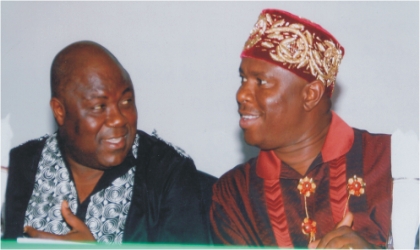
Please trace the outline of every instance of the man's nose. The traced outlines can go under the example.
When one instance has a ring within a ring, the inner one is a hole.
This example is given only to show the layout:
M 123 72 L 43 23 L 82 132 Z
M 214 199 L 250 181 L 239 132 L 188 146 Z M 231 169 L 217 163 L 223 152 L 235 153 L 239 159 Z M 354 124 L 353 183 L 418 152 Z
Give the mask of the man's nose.
M 117 127 L 125 125 L 127 123 L 127 119 L 126 118 L 123 114 L 118 106 L 117 106 L 110 109 L 107 120 L 107 125 L 110 127 Z
M 253 92 L 251 87 L 250 84 L 246 83 L 243 83 L 239 88 L 236 95 L 236 99 L 239 106 L 242 103 L 249 102 L 252 98 Z

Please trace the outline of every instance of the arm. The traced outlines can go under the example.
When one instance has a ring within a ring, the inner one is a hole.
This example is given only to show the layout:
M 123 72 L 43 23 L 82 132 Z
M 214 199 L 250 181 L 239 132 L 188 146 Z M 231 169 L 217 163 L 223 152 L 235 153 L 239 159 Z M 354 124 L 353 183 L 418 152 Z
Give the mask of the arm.
M 6 194 L 6 218 L 5 233 L 3 239 L 15 239 L 23 236 L 24 231 L 32 237 L 49 238 L 56 238 L 61 236 L 48 235 L 48 233 L 42 232 L 29 227 L 23 228 L 25 219 L 25 215 L 28 205 L 29 200 L 32 194 L 35 182 L 35 177 L 42 151 L 45 144 L 45 139 L 30 141 L 18 147 L 11 150 L 10 155 L 9 173 Z M 83 231 L 82 226 L 87 227 L 75 216 L 71 213 L 70 209 L 62 209 L 62 213 L 64 218 L 70 225 L 74 229 L 71 231 Z M 73 240 L 70 238 L 61 238 L 65 240 Z M 77 218 L 81 223 L 76 222 Z
M 356 232 L 351 228 L 353 221 L 353 214 L 350 212 L 348 212 L 341 222 L 338 223 L 335 229 L 328 233 L 321 239 L 315 241 L 309 244 L 307 248 L 318 248 L 323 249 L 328 248 L 341 249 L 339 248 L 356 249 L 372 249 L 381 248 L 378 246 L 376 246 L 368 242 Z
M 91 233 L 88 227 L 76 216 L 72 213 L 68 205 L 68 201 L 63 201 L 61 208 L 61 212 L 64 219 L 69 225 L 71 227 L 71 231 L 65 235 L 57 235 L 50 233 L 40 231 L 28 226 L 24 227 L 24 232 L 33 238 L 38 238 L 59 240 L 72 241 L 85 241 L 83 242 L 95 241 L 95 239 Z
M 31 141 L 11 150 L 9 160 L 10 158 L 8 173 L 8 178 L 5 197 L 5 231 L 2 239 L 15 239 L 18 237 L 22 237 L 23 233 L 23 227 L 25 218 L 25 214 L 34 185 L 36 171 L 40 156 L 45 140 L 43 141 L 35 140 L 37 141 Z
M 188 158 L 183 158 L 179 161 L 174 161 L 170 167 L 171 171 L 164 174 L 165 175 L 162 192 L 161 201 L 161 205 L 159 211 L 159 225 L 155 233 L 153 241 L 158 242 L 183 243 L 208 244 L 208 237 L 209 233 L 206 227 L 203 218 L 203 207 L 200 200 L 200 186 L 198 182 L 197 170 L 192 160 Z
M 339 223 L 335 229 L 324 236 L 319 243 L 318 248 L 327 248 L 331 247 L 335 248 L 352 246 L 354 248 L 362 247 L 369 248 L 385 248 L 388 237 L 389 237 L 392 200 L 392 183 L 390 163 L 390 137 L 387 135 L 374 135 L 363 132 L 363 169 L 364 179 L 366 183 L 366 192 L 364 196 L 352 198 L 349 203 L 350 211 L 352 211 L 351 220 L 346 217 Z M 358 202 L 365 198 L 366 201 L 365 206 Z M 309 247 L 316 247 L 316 244 L 310 244 Z
M 234 222 L 234 218 L 230 217 L 228 211 L 230 206 L 223 206 L 218 195 L 216 185 L 214 187 L 214 192 L 212 204 L 210 210 L 210 218 L 212 229 L 213 239 L 216 244 L 231 245 L 248 245 L 244 238 L 236 227 Z

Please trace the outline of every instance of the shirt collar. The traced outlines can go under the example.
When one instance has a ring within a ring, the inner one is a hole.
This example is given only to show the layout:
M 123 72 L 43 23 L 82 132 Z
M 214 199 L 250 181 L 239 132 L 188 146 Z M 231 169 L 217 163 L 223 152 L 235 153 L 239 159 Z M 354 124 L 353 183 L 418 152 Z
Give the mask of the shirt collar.
M 321 151 L 323 161 L 327 162 L 337 158 L 347 153 L 350 149 L 354 141 L 354 136 L 353 129 L 348 125 L 332 110 L 332 118 L 329 130 L 326 137 L 323 147 Z M 267 151 L 261 150 L 258 156 L 256 169 L 257 175 L 261 178 L 268 180 L 274 180 L 280 178 L 281 166 L 281 161 L 275 154 L 273 150 Z
M 328 132 L 326 138 L 325 142 L 321 151 L 324 162 L 328 162 L 341 156 L 349 152 L 353 144 L 354 140 L 354 133 L 352 128 L 339 117 L 336 113 L 332 111 L 332 119 L 330 127 Z

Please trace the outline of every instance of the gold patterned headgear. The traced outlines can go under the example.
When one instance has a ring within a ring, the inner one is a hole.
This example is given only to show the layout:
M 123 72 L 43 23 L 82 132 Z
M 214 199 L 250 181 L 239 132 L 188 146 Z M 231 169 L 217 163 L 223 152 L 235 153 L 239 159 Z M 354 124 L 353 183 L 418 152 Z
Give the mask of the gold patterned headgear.
M 344 49 L 333 36 L 319 25 L 285 11 L 273 9 L 264 9 L 260 15 L 242 51 L 241 58 L 247 57 L 264 60 L 284 68 L 311 82 L 317 79 L 324 83 L 327 88 L 328 95 L 331 96 L 334 86 L 339 65 L 344 55 Z

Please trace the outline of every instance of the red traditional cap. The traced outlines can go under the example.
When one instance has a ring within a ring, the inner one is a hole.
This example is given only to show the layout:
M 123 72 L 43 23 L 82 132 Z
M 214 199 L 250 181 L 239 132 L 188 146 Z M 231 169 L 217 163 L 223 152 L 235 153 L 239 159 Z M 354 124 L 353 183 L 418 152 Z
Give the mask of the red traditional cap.
M 321 81 L 326 85 L 329 96 L 331 96 L 338 70 L 338 67 L 344 55 L 344 49 L 333 36 L 319 25 L 308 20 L 285 11 L 273 9 L 264 9 L 260 15 L 242 51 L 241 58 L 248 57 L 256 59 L 260 59 L 284 68 L 305 79 L 310 82 L 317 79 Z

